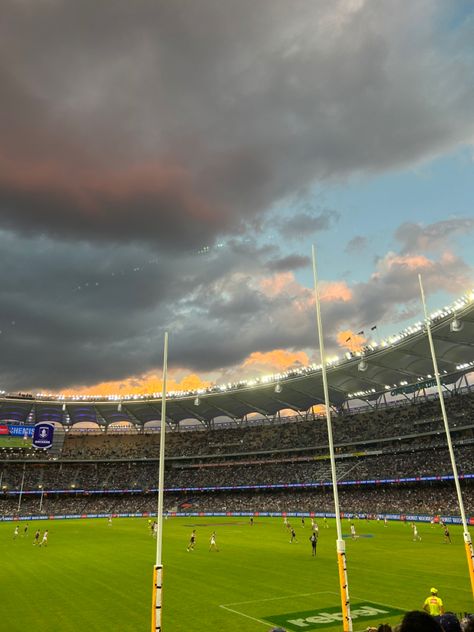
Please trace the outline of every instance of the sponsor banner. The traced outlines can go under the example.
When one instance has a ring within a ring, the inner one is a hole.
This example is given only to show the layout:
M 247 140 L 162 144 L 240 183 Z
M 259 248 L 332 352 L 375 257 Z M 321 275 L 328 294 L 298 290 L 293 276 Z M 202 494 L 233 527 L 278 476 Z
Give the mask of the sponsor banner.
M 300 516 L 305 517 L 332 518 L 336 517 L 334 513 L 315 513 L 273 512 L 184 512 L 170 512 L 166 515 L 170 517 L 281 517 L 291 516 L 293 517 Z M 93 513 L 85 514 L 69 514 L 32 516 L 26 515 L 19 516 L 15 515 L 5 516 L 0 516 L 0 521 L 24 520 L 50 520 L 83 518 L 107 518 L 111 515 L 108 513 Z M 370 519 L 381 520 L 385 518 L 396 521 L 404 521 L 405 516 L 397 514 L 373 514 Z M 136 512 L 134 513 L 127 513 L 113 514 L 113 517 L 145 517 L 156 516 L 156 512 Z M 444 523 L 461 525 L 462 521 L 460 517 L 456 516 L 440 516 L 439 519 Z M 411 522 L 428 522 L 432 520 L 433 516 L 425 516 L 412 515 L 408 517 Z M 353 517 L 365 518 L 364 514 L 345 514 L 340 517 L 350 518 Z M 474 525 L 474 515 L 468 518 L 468 524 Z M 7 494 L 17 494 L 20 492 L 7 492 Z
M 32 445 L 37 448 L 47 449 L 51 448 L 53 443 L 54 431 L 54 425 L 50 423 L 46 422 L 42 422 L 35 424 L 34 429 Z
M 286 630 L 292 631 L 305 630 L 317 630 L 329 627 L 342 627 L 343 617 L 340 606 L 321 609 L 275 615 L 263 616 L 262 619 L 282 627 Z M 353 620 L 357 620 L 357 625 L 364 625 L 364 622 L 373 619 L 381 619 L 385 620 L 391 617 L 396 617 L 400 618 L 405 612 L 404 610 L 371 602 L 362 602 L 351 605 L 351 615 Z
M 9 433 L 9 429 L 7 425 L 2 425 L 4 424 L 0 425 L 0 435 L 8 435 Z
M 34 426 L 30 425 L 19 425 L 11 424 L 8 426 L 10 435 L 23 437 L 25 436 L 29 437 L 33 437 L 34 430 Z

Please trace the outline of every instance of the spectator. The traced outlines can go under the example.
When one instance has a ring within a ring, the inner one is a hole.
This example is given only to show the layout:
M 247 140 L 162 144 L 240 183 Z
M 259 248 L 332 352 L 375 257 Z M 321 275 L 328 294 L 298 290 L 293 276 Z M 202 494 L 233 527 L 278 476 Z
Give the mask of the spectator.
M 433 617 L 427 613 L 422 611 L 409 611 L 404 617 L 398 629 L 401 632 L 444 632 L 439 622 Z
M 441 615 L 438 619 L 444 631 L 445 632 L 462 632 L 460 622 L 456 615 L 452 612 L 448 612 Z

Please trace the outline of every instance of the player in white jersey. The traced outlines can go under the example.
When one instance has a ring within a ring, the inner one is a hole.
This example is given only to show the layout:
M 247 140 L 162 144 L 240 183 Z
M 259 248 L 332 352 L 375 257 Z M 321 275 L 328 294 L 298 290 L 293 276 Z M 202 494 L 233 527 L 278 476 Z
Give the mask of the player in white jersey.
M 416 524 L 414 524 L 412 525 L 413 533 L 413 541 L 421 541 L 421 537 L 418 532 L 418 530 Z
M 213 551 L 219 552 L 219 549 L 217 548 L 216 539 L 216 531 L 212 532 L 210 539 L 210 546 L 209 551 L 215 550 Z
M 351 537 L 352 539 L 356 539 L 357 537 L 355 526 L 353 523 L 351 523 L 350 528 L 351 533 Z
M 43 537 L 41 541 L 39 546 L 47 546 L 48 540 L 48 530 L 45 530 L 44 534 L 43 532 Z

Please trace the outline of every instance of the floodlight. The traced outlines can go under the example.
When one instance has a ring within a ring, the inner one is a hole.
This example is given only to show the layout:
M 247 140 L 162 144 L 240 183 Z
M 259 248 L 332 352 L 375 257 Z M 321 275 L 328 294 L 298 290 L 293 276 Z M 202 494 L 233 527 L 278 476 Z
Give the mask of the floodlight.
M 358 369 L 360 372 L 364 372 L 367 371 L 368 366 L 367 362 L 363 359 L 362 358 L 358 364 Z
M 119 402 L 117 407 L 117 411 L 120 412 L 122 411 L 122 404 L 123 403 Z
M 282 387 L 280 383 L 278 382 L 277 382 L 274 388 L 274 392 L 278 394 L 282 392 Z
M 194 400 L 194 406 L 199 406 L 200 404 L 200 399 L 198 395 Z
M 463 329 L 464 323 L 456 317 L 455 317 L 450 324 L 450 331 L 454 333 L 460 332 Z

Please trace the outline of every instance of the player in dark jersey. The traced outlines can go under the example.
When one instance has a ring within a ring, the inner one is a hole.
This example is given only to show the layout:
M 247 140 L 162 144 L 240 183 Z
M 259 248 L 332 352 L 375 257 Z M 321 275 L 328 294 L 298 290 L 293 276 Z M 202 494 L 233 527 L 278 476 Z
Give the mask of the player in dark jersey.
M 290 543 L 296 542 L 297 544 L 298 542 L 298 541 L 296 537 L 296 533 L 293 527 L 291 527 L 291 536 Z
M 444 543 L 452 543 L 450 536 L 449 530 L 447 526 L 448 525 L 444 525 Z
M 35 533 L 33 545 L 38 545 L 39 541 L 40 534 L 40 530 L 38 528 Z
M 312 556 L 316 556 L 317 538 L 316 532 L 313 531 L 313 532 L 309 539 L 311 541 L 312 549 Z
M 187 549 L 188 553 L 190 551 L 193 551 L 195 547 L 196 537 L 196 532 L 197 531 L 193 530 L 191 535 L 189 543 Z

